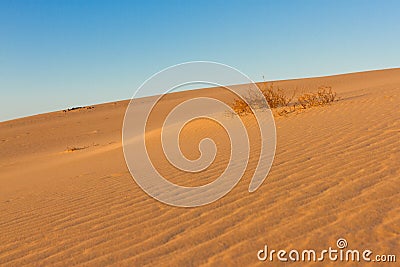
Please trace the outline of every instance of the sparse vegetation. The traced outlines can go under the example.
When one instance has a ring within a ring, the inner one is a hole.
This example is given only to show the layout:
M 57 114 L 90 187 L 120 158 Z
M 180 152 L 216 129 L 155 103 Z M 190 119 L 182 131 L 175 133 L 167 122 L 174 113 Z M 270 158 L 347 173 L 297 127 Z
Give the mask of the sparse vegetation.
M 67 152 L 72 152 L 86 149 L 90 147 L 95 147 L 101 145 L 97 143 L 92 143 L 91 145 L 83 146 L 68 146 L 66 150 L 64 151 Z
M 337 95 L 336 93 L 332 91 L 332 88 L 328 86 L 323 86 L 325 87 L 320 87 L 317 92 L 313 93 L 306 93 L 302 95 L 297 98 L 298 102 L 303 109 L 304 109 L 316 106 L 320 106 L 332 103 L 333 102 L 337 99 Z
M 274 108 L 285 107 L 289 105 L 289 104 L 293 99 L 295 95 L 295 92 L 293 92 L 293 95 L 289 97 L 285 94 L 284 90 L 279 87 L 274 87 L 273 83 L 272 82 L 269 86 L 267 83 L 264 83 L 262 87 L 261 85 L 261 90 L 270 108 Z
M 241 115 L 239 116 L 244 115 L 250 113 L 251 113 L 251 111 L 250 107 L 246 102 L 241 99 L 235 99 L 233 105 L 232 103 L 232 107 L 236 114 Z
M 85 149 L 89 147 L 88 146 L 78 147 L 73 146 L 71 147 L 67 147 L 66 152 L 72 152 Z
M 69 108 L 65 110 L 63 110 L 63 112 L 67 112 L 77 110 L 84 109 L 91 110 L 89 109 L 94 109 L 94 107 L 92 106 L 87 106 L 83 107 L 75 107 Z
M 317 92 L 309 92 L 301 94 L 296 97 L 296 89 L 288 96 L 288 91 L 282 89 L 271 84 L 264 83 L 259 86 L 262 93 L 270 108 L 274 110 L 274 114 L 281 116 L 286 115 L 300 109 L 305 109 L 313 107 L 326 105 L 338 100 L 336 92 L 334 92 L 330 86 L 322 86 L 318 88 Z M 243 99 L 235 99 L 232 105 L 232 107 L 236 114 L 241 116 L 252 112 L 249 105 L 255 108 L 260 108 L 264 100 L 260 99 L 260 96 L 253 91 L 249 90 L 248 95 L 245 102 Z

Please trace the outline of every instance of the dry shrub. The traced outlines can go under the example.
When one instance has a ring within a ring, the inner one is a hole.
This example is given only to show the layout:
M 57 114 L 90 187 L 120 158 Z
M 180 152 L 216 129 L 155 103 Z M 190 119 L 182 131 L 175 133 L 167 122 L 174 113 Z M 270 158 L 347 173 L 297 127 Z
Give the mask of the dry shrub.
M 250 107 L 246 102 L 241 99 L 235 99 L 233 105 L 232 103 L 232 108 L 235 112 L 236 114 L 240 115 L 244 115 L 250 113 L 251 113 L 251 111 Z
M 78 147 L 73 146 L 70 146 L 64 151 L 68 152 L 72 152 L 85 149 L 89 147 L 88 146 Z
M 276 89 L 272 83 L 269 85 L 265 83 L 261 90 L 270 108 L 275 108 L 284 107 L 288 106 L 290 102 L 291 102 L 295 95 L 295 91 L 291 97 L 288 97 L 282 89 L 278 87 Z
M 332 103 L 333 102 L 337 99 L 337 93 L 333 92 L 331 87 L 329 86 L 322 86 L 324 87 L 319 87 L 317 92 L 313 93 L 306 93 L 302 95 L 297 98 L 299 105 L 304 109 L 316 106 L 321 106 Z
M 78 110 L 84 109 L 91 110 L 89 109 L 94 109 L 94 106 L 86 106 L 84 107 L 74 107 L 63 110 L 64 113 L 67 112 Z
M 295 90 L 291 96 L 287 96 L 286 91 L 278 87 L 276 87 L 272 84 L 263 83 L 260 87 L 262 93 L 270 108 L 273 109 L 274 113 L 280 116 L 283 116 L 296 111 L 298 108 L 305 109 L 316 106 L 322 106 L 338 100 L 337 95 L 330 86 L 325 86 L 319 87 L 317 92 L 305 93 L 297 97 L 297 101 L 293 101 L 297 92 Z M 250 106 L 257 108 L 263 107 L 264 100 L 260 98 L 259 94 L 255 93 L 254 90 L 249 90 L 248 94 L 245 98 L 245 100 L 241 99 L 235 99 L 232 105 L 232 107 L 236 114 L 241 115 L 252 113 Z
M 260 87 L 261 92 L 264 97 L 264 99 L 257 94 L 254 90 L 249 90 L 248 94 L 245 98 L 246 102 L 242 99 L 235 99 L 232 105 L 232 107 L 236 114 L 241 115 L 251 113 L 250 105 L 254 108 L 259 108 L 264 106 L 265 100 L 271 109 L 287 107 L 294 97 L 295 93 L 289 98 L 282 89 L 278 87 L 274 87 L 272 83 L 269 86 L 267 83 L 263 83 Z

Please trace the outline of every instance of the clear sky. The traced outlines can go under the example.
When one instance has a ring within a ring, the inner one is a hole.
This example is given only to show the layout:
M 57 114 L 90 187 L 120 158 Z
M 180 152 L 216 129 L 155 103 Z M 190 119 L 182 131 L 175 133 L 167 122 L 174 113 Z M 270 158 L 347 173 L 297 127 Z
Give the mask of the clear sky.
M 48 0 L 14 1 L 0 0 L 0 121 L 76 106 L 87 105 L 130 98 L 138 87 L 151 75 L 171 65 L 192 60 L 207 60 L 221 62 L 239 69 L 256 81 L 262 80 L 262 75 L 267 80 L 317 76 L 384 68 L 399 67 L 400 59 L 400 1 L 326 1 L 322 0 L 284 1 L 188 1 L 100 1 Z M 147 96 L 160 92 L 146 92 Z

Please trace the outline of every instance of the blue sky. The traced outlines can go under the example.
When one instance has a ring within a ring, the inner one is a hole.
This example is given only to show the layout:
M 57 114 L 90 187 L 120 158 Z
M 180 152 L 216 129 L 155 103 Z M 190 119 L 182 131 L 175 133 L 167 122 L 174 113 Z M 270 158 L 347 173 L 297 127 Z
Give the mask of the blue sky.
M 0 5 L 0 102 L 1 108 L 0 121 L 76 106 L 106 102 L 130 98 L 139 86 L 154 73 L 174 64 L 196 60 L 207 60 L 220 62 L 237 68 L 256 81 L 262 80 L 263 75 L 268 80 L 318 76 L 366 70 L 399 67 L 400 57 L 400 1 L 326 1 L 322 0 L 284 1 L 87 1 L 45 1 L 41 0 L 23 1 L 13 1 L 1 0 Z M 145 94 L 152 95 L 161 92 L 153 91 Z

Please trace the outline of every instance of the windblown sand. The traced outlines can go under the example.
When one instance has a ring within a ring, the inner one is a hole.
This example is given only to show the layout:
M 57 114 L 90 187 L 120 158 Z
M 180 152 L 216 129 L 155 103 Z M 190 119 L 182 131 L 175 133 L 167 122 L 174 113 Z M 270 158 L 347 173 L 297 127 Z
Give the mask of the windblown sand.
M 322 85 L 331 85 L 342 99 L 332 105 L 310 109 L 284 117 L 276 117 L 277 141 L 276 156 L 270 173 L 260 188 L 252 194 L 247 191 L 251 176 L 251 171 L 257 163 L 258 142 L 253 142 L 248 171 L 236 187 L 223 198 L 211 204 L 196 208 L 177 208 L 160 203 L 146 195 L 133 180 L 126 166 L 122 150 L 121 138 L 122 124 L 127 101 L 97 105 L 92 109 L 82 109 L 49 113 L 0 123 L 0 266 L 20 266 L 24 264 L 40 266 L 105 265 L 132 266 L 152 265 L 161 266 L 195 266 L 199 265 L 222 266 L 264 265 L 275 266 L 280 264 L 258 261 L 257 252 L 267 244 L 269 248 L 291 250 L 336 248 L 337 238 L 346 238 L 349 248 L 362 250 L 369 249 L 376 254 L 400 254 L 400 69 L 385 70 L 307 79 L 280 81 L 274 84 L 289 90 L 315 89 Z M 159 153 L 157 128 L 150 146 L 154 146 L 154 159 L 159 170 L 171 176 L 171 181 L 185 185 L 198 185 L 210 182 L 226 167 L 230 149 L 226 135 L 216 123 L 197 120 L 182 131 L 183 152 L 196 159 L 198 141 L 206 137 L 214 138 L 219 148 L 216 160 L 210 168 L 199 176 L 184 174 L 171 167 Z M 172 94 L 163 102 L 166 110 L 181 100 L 197 95 L 214 94 L 223 98 L 224 94 L 217 90 L 206 89 Z M 257 127 L 251 117 L 243 119 L 250 130 Z M 327 261 L 319 264 L 324 266 L 332 263 Z

